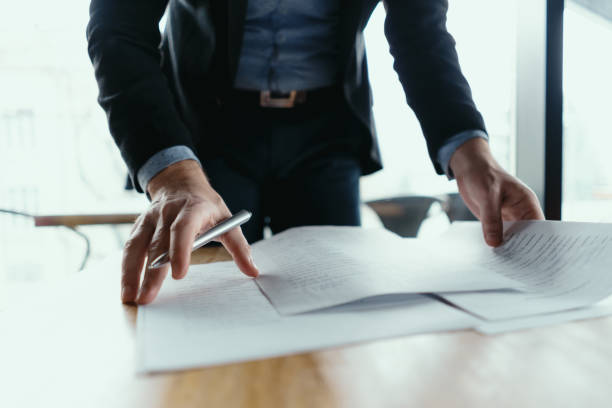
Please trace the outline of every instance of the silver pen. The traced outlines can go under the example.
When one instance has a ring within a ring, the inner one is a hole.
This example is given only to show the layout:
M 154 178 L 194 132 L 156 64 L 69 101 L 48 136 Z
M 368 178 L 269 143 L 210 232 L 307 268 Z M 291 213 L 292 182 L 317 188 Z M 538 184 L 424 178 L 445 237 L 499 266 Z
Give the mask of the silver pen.
M 192 247 L 192 252 L 203 246 L 232 229 L 241 225 L 248 221 L 252 216 L 251 212 L 244 210 L 239 211 L 239 212 L 216 225 L 202 234 L 197 238 L 195 240 Z M 158 268 L 169 263 L 169 253 L 167 252 L 157 257 L 149 266 L 151 268 Z

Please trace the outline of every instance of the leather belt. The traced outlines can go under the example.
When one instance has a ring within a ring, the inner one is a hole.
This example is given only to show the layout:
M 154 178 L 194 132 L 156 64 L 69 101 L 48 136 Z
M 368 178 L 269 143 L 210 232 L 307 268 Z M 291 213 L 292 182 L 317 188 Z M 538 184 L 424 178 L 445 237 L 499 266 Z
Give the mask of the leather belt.
M 294 108 L 300 105 L 323 104 L 335 100 L 333 97 L 341 95 L 340 86 L 331 86 L 310 90 L 295 90 L 285 93 L 269 91 L 255 91 L 235 89 L 231 91 L 228 99 L 233 102 L 253 106 L 258 106 L 266 108 L 282 108 L 280 109 Z
M 283 108 L 293 108 L 296 103 L 305 103 L 307 95 L 307 91 L 301 90 L 302 91 L 293 90 L 286 94 L 282 93 L 277 93 L 269 91 L 260 91 L 260 107 Z

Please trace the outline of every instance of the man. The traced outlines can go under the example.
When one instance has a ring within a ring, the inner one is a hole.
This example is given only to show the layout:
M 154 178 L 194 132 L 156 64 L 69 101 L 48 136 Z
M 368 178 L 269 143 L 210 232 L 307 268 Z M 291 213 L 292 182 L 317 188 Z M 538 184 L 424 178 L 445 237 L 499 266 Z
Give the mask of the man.
M 143 304 L 153 301 L 168 270 L 147 268 L 139 290 L 140 275 L 145 263 L 168 249 L 174 278 L 180 279 L 186 275 L 194 236 L 242 208 L 253 210 L 254 218 L 242 230 L 238 227 L 220 239 L 242 272 L 252 277 L 258 274 L 247 243 L 260 239 L 266 222 L 275 233 L 293 226 L 311 224 L 359 225 L 359 176 L 381 168 L 373 121 L 363 37 L 363 30 L 377 0 L 92 0 L 88 30 L 89 52 L 100 88 L 99 102 L 107 113 L 111 132 L 122 153 L 137 190 L 147 192 L 152 200 L 150 208 L 138 219 L 123 253 L 122 301 Z M 456 177 L 462 198 L 482 223 L 485 240 L 491 246 L 502 243 L 502 219 L 543 219 L 537 199 L 530 189 L 501 169 L 490 153 L 482 117 L 475 108 L 467 82 L 461 73 L 453 41 L 446 29 L 447 0 L 386 0 L 386 33 L 397 72 L 408 102 L 420 121 L 436 172 Z M 158 23 L 168 5 L 165 33 L 160 37 Z

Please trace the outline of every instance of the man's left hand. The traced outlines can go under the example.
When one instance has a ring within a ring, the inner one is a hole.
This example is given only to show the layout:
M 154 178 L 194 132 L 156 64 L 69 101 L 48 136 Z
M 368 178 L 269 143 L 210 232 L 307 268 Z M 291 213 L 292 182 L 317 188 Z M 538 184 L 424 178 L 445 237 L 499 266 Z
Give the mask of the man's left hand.
M 501 245 L 503 238 L 503 221 L 518 220 L 543 220 L 544 216 L 535 193 L 522 182 L 508 173 L 496 162 L 491 153 L 487 141 L 480 138 L 474 138 L 461 145 L 452 156 L 449 164 L 456 178 L 460 194 L 468 207 L 477 218 L 481 221 L 484 237 L 487 244 L 494 247 Z

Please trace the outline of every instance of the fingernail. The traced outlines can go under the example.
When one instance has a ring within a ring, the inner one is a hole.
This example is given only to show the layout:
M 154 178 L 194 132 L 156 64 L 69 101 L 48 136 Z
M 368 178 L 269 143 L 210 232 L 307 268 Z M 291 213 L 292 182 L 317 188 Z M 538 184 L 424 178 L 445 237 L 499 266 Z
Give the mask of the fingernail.
M 251 255 L 249 259 L 250 261 L 250 262 L 255 268 L 256 269 L 259 271 L 259 269 L 255 263 Z

